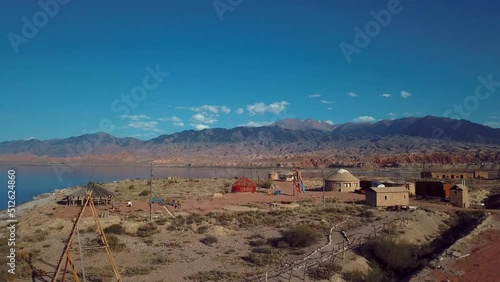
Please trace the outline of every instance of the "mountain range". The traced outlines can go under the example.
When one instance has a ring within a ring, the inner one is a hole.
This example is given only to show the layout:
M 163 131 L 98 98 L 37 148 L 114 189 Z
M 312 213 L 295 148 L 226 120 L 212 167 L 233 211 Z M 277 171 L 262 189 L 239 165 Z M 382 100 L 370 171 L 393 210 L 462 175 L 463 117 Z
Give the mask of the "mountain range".
M 350 166 L 399 164 L 424 162 L 437 163 L 500 162 L 500 130 L 468 121 L 432 116 L 384 120 L 373 123 L 350 123 L 335 125 L 315 120 L 284 119 L 268 126 L 256 127 L 237 127 L 229 129 L 218 128 L 199 130 L 189 130 L 157 137 L 149 140 L 141 140 L 129 137 L 121 138 L 104 133 L 87 134 L 64 139 L 40 140 L 34 139 L 28 140 L 8 141 L 0 143 L 0 161 L 21 162 L 143 162 L 154 161 L 158 163 L 175 164 L 232 165 L 262 165 L 283 166 L 299 164 L 303 166 Z

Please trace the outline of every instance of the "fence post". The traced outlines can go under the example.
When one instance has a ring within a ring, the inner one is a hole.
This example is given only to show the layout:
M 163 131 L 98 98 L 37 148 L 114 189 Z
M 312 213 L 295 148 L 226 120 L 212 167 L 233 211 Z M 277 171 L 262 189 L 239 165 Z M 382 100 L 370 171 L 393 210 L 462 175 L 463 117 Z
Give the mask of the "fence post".
M 344 265 L 345 253 L 345 241 L 342 241 L 342 266 Z

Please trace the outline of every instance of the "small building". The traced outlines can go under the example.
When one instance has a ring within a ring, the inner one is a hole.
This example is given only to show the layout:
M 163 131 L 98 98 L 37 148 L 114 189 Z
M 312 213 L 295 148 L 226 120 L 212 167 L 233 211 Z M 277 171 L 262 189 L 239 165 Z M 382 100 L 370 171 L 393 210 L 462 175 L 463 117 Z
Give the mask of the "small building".
M 232 192 L 249 192 L 253 193 L 256 192 L 256 185 L 253 181 L 246 177 L 243 177 L 239 179 L 232 185 Z
M 344 169 L 340 169 L 335 173 L 326 178 L 324 182 L 324 186 L 326 191 L 350 192 L 354 192 L 356 190 L 360 187 L 360 180 L 348 171 Z
M 268 172 L 268 180 L 275 181 L 275 180 L 279 180 L 279 176 L 278 172 L 273 171 L 269 171 L 271 172 Z
M 404 187 L 372 187 L 366 191 L 365 196 L 366 194 L 366 204 L 377 207 L 383 207 L 401 205 L 409 205 L 409 191 Z
M 92 198 L 95 205 L 113 205 L 114 201 L 115 193 L 99 185 L 92 182 L 89 182 L 88 184 L 78 189 L 65 197 L 66 205 L 83 205 L 87 194 L 87 192 L 91 192 Z
M 287 172 L 279 175 L 279 180 L 286 181 L 293 181 L 294 179 L 294 173 L 292 172 Z
M 430 198 L 439 198 L 447 200 L 449 199 L 450 193 L 451 184 L 441 181 L 416 181 L 414 190 L 417 197 Z
M 463 184 L 452 185 L 450 192 L 450 202 L 452 206 L 464 208 L 469 208 L 470 204 L 468 190 L 468 188 Z

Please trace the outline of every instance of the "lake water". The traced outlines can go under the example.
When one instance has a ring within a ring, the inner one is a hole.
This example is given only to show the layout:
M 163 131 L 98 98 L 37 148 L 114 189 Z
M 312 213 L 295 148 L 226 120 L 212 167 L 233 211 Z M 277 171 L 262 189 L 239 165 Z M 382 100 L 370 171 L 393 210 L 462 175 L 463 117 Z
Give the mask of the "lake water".
M 146 166 L 80 166 L 72 168 L 66 171 L 57 166 L 0 166 L 0 189 L 3 189 L 4 196 L 0 197 L 0 211 L 7 208 L 8 173 L 9 168 L 15 170 L 16 180 L 16 205 L 29 201 L 35 196 L 55 190 L 86 184 L 90 181 L 99 182 L 107 182 L 118 181 L 126 179 L 149 179 L 151 172 L 150 167 Z M 269 169 L 228 168 L 206 167 L 174 167 L 158 166 L 154 168 L 154 178 L 176 177 L 187 178 L 231 178 L 245 176 L 254 179 L 266 179 Z M 395 174 L 390 172 L 370 171 L 350 171 L 359 176 L 408 176 L 413 175 L 410 173 L 401 175 L 401 173 Z M 327 176 L 336 171 L 336 169 L 326 169 L 324 170 L 304 170 L 302 174 L 305 178 Z

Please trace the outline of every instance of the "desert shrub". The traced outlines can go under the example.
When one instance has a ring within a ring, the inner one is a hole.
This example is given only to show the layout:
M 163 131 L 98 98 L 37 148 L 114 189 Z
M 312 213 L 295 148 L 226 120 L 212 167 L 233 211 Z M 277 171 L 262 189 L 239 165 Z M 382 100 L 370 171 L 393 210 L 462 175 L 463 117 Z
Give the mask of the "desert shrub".
M 383 267 L 384 271 L 390 274 L 390 275 L 395 274 L 396 276 L 402 274 L 407 273 L 419 265 L 419 249 L 418 245 L 397 241 L 393 238 L 389 237 L 378 237 L 368 241 L 363 245 L 362 250 L 363 254 Z
M 129 267 L 125 268 L 125 271 L 123 272 L 124 276 L 128 276 L 128 277 L 140 275 L 145 275 L 149 274 L 152 270 L 152 267 L 150 266 L 132 266 L 134 267 Z
M 249 254 L 246 256 L 242 257 L 243 260 L 249 263 L 253 264 L 257 266 L 267 266 L 275 264 L 280 262 L 282 258 L 282 253 L 278 251 L 274 251 L 270 248 L 269 251 L 258 253 L 253 252 Z
M 314 280 L 330 280 L 331 277 L 336 273 L 340 272 L 342 268 L 343 267 L 335 263 L 329 261 L 325 261 L 314 267 L 308 269 L 307 273 L 310 278 Z
M 368 218 L 372 218 L 374 216 L 374 212 L 370 209 L 365 208 L 360 211 L 360 216 L 363 217 Z
M 186 277 L 191 281 L 201 282 L 216 281 L 237 281 L 241 280 L 242 276 L 240 274 L 233 272 L 224 271 L 216 270 L 213 270 L 209 271 L 201 271 L 193 275 Z
M 157 234 L 157 226 L 152 223 L 148 223 L 139 227 L 136 233 L 136 236 L 141 237 L 148 237 L 154 235 L 156 232 Z
M 112 251 L 120 251 L 124 249 L 125 249 L 126 245 L 125 243 L 122 243 L 118 237 L 114 235 L 107 235 L 106 238 L 107 241 L 109 246 Z
M 256 239 L 258 240 L 253 240 L 249 242 L 249 245 L 253 247 L 259 247 L 267 244 L 267 243 L 265 239 Z
M 232 183 L 228 181 L 225 181 L 223 185 L 225 187 L 223 188 L 228 188 L 232 186 Z
M 307 247 L 317 242 L 320 237 L 316 230 L 308 226 L 303 225 L 299 225 L 291 229 L 285 230 L 281 232 L 282 238 L 280 239 L 285 242 L 291 247 L 296 247 L 300 248 L 303 247 Z
M 112 234 L 116 234 L 120 235 L 121 234 L 125 234 L 125 230 L 123 226 L 119 224 L 114 224 L 109 226 L 105 228 L 104 227 L 104 232 L 107 233 Z
M 205 221 L 205 217 L 203 215 L 196 213 L 191 213 L 186 217 L 185 222 L 187 224 L 195 224 L 193 223 L 199 224 L 203 223 Z
M 87 281 L 92 282 L 109 282 L 114 281 L 113 276 L 114 278 L 114 275 L 111 269 L 112 268 L 98 268 L 90 266 L 89 267 L 85 267 L 86 277 L 85 277 Z M 84 278 L 83 277 L 80 272 L 78 275 L 82 280 Z
M 209 228 L 209 226 L 208 226 L 204 225 L 206 226 L 201 226 L 197 228 L 196 232 L 199 234 L 203 234 L 207 232 Z
M 362 282 L 367 281 L 366 279 L 366 275 L 361 271 L 356 269 L 355 270 L 344 272 L 342 274 L 342 278 L 347 282 Z
M 272 186 L 272 182 L 270 181 L 260 181 L 259 183 L 258 181 L 258 186 L 265 189 L 270 189 Z
M 156 218 L 155 223 L 162 226 L 166 224 L 167 220 L 166 218 L 162 217 L 157 219 Z
M 145 189 L 139 193 L 139 196 L 148 196 L 150 193 L 150 191 L 146 189 Z
M 46 240 L 48 236 L 49 232 L 46 230 L 36 229 L 32 234 L 27 236 L 28 237 L 24 238 L 24 241 L 29 242 L 38 242 Z
M 150 263 L 154 265 L 163 265 L 172 262 L 172 261 L 169 257 L 165 256 L 156 256 L 150 259 Z
M 212 235 L 209 235 L 205 237 L 201 239 L 200 238 L 200 242 L 204 243 L 203 244 L 211 246 L 212 245 L 218 243 L 218 238 Z
M 134 185 L 130 185 L 128 188 L 129 190 L 133 190 L 135 188 Z
M 17 253 L 15 258 L 16 259 L 15 266 L 15 275 L 8 272 L 9 267 L 7 263 L 9 262 L 9 258 L 6 256 L 10 254 L 10 248 L 7 244 L 3 244 L 0 248 L 2 255 L 0 258 L 0 281 L 13 281 L 18 279 L 16 278 L 26 278 L 31 277 L 32 271 L 30 264 L 30 255 L 31 257 L 31 261 L 36 261 L 37 259 L 35 254 L 30 254 L 24 251 L 19 252 L 16 248 Z M 21 280 L 26 281 L 27 279 Z
M 251 250 L 253 254 L 254 253 L 268 254 L 272 254 L 272 250 L 270 248 L 266 247 L 256 247 Z

